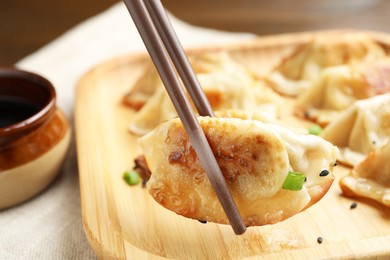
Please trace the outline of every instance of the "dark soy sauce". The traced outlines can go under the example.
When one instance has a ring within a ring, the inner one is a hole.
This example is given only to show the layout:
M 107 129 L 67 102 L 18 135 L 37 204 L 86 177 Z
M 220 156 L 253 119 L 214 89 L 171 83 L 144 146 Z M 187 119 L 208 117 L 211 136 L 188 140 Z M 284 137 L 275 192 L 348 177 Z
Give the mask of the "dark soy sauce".
M 39 111 L 39 106 L 30 102 L 26 100 L 16 98 L 7 96 L 0 96 L 0 129 L 17 123 L 29 118 L 35 114 Z

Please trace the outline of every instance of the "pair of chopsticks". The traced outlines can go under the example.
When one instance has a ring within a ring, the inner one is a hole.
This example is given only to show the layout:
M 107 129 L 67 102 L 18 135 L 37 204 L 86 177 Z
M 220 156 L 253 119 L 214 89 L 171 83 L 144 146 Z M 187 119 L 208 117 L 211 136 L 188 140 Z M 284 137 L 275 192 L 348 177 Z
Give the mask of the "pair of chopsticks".
M 173 29 L 163 6 L 159 0 L 123 0 L 140 34 L 173 104 L 180 118 L 193 146 L 201 164 L 207 175 L 214 189 L 231 226 L 236 234 L 242 234 L 246 231 L 246 227 L 241 217 L 212 151 L 204 133 L 194 113 L 182 87 L 179 79 L 175 71 L 175 67 L 180 76 L 198 112 L 202 116 L 214 116 L 212 109 L 194 73 L 183 49 Z

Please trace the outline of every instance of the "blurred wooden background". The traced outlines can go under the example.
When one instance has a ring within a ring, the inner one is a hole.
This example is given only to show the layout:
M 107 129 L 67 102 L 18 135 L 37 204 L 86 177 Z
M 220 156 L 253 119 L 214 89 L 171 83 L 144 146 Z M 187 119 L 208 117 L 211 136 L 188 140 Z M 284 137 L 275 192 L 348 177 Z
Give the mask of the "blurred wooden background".
M 166 7 L 178 17 L 191 23 L 202 26 L 211 26 L 220 29 L 238 31 L 248 31 L 260 34 L 270 34 L 291 32 L 313 30 L 335 28 L 359 28 L 386 31 L 390 31 L 390 1 L 386 0 L 270 0 L 198 0 L 194 1 L 186 0 L 163 0 Z
M 390 32 L 390 0 L 350 0 L 346 1 L 338 0 L 162 0 L 168 10 L 181 19 L 195 25 L 231 31 L 244 31 L 256 33 L 262 35 L 323 29 L 344 28 L 364 29 Z M 0 0 L 0 66 L 10 66 L 25 56 L 43 46 L 80 22 L 106 9 L 118 1 L 114 0 L 68 0 L 64 1 L 52 0 Z

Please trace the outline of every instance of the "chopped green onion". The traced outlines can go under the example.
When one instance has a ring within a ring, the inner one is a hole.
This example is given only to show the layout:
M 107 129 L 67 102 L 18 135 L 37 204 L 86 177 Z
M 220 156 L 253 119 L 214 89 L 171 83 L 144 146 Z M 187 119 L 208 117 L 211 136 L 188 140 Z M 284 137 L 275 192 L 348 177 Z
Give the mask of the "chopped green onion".
M 308 128 L 308 133 L 314 135 L 320 135 L 323 129 L 318 125 L 313 125 Z
M 130 170 L 125 172 L 124 171 L 123 178 L 126 182 L 126 183 L 130 185 L 134 185 L 138 184 L 141 180 L 141 178 L 138 173 L 134 170 Z
M 306 178 L 305 175 L 299 172 L 293 172 L 289 171 L 286 179 L 282 187 L 283 189 L 297 191 L 302 189 L 304 183 Z

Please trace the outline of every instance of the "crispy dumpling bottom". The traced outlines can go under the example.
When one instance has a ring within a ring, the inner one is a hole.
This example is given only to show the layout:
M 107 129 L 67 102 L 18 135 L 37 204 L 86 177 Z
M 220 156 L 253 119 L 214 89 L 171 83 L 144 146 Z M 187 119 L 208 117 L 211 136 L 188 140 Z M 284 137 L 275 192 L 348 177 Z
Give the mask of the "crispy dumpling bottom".
M 200 122 L 243 219 L 247 226 L 256 226 L 276 223 L 294 215 L 318 201 L 328 190 L 334 179 L 331 172 L 338 154 L 337 148 L 319 137 L 311 135 L 300 135 L 276 125 L 266 124 L 253 120 L 245 120 L 234 118 L 220 118 L 198 117 Z M 198 158 L 179 119 L 172 119 L 162 124 L 153 131 L 140 139 L 139 143 L 143 150 L 147 163 L 152 175 L 147 185 L 149 192 L 156 201 L 166 208 L 186 217 L 204 221 L 228 224 L 227 218 L 205 173 L 199 163 Z M 298 171 L 304 173 L 307 179 L 302 189 L 297 191 L 287 190 L 282 187 L 289 171 Z M 320 177 L 319 173 L 324 170 L 329 171 L 328 175 Z

